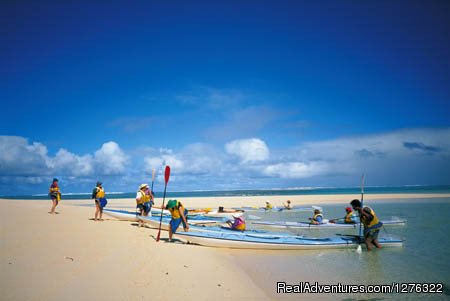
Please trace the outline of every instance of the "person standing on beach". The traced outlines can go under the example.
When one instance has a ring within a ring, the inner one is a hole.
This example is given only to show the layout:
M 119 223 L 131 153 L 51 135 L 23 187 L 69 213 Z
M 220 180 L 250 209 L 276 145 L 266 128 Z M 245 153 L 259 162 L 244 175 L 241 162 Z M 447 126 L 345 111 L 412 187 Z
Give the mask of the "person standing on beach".
M 361 202 L 357 199 L 353 199 L 350 204 L 354 210 L 359 212 L 360 216 L 360 220 L 364 227 L 364 240 L 368 251 L 370 252 L 374 244 L 375 248 L 382 248 L 378 241 L 379 232 L 383 224 L 377 217 L 373 209 L 366 206 L 363 209 Z
M 92 195 L 92 199 L 94 199 L 96 207 L 95 215 L 94 217 L 94 221 L 103 221 L 102 216 L 103 211 L 103 207 L 107 204 L 107 201 L 105 197 L 105 192 L 102 186 L 102 183 L 98 181 L 96 184 L 96 186 L 93 190 Z
M 139 209 L 141 217 L 142 216 L 148 216 L 149 213 L 153 204 L 153 195 L 149 188 L 148 184 L 141 184 L 138 191 L 136 195 L 136 201 L 138 210 Z M 140 220 L 139 221 L 139 227 L 143 226 L 144 221 Z
M 187 221 L 188 210 L 178 201 L 176 200 L 170 200 L 167 204 L 166 209 L 168 209 L 172 216 L 172 217 L 169 224 L 169 243 L 172 239 L 172 235 L 177 232 L 176 231 L 181 223 L 183 223 L 183 227 L 185 232 L 188 232 L 189 228 Z
M 56 178 L 54 178 L 49 190 L 49 195 L 52 201 L 52 205 L 51 210 L 49 213 L 51 214 L 55 214 L 56 213 L 55 211 L 56 207 L 61 199 L 61 193 L 58 184 L 58 179 Z

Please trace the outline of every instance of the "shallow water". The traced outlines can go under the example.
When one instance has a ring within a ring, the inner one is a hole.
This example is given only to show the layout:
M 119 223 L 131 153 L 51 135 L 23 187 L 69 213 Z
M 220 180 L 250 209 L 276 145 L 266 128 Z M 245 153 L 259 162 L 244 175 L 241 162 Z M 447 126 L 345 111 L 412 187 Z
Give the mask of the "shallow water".
M 313 297 L 328 300 L 358 300 L 362 299 L 379 300 L 406 300 L 410 299 L 439 300 L 450 300 L 450 243 L 449 238 L 450 199 L 419 199 L 412 202 L 407 201 L 393 200 L 371 204 L 366 201 L 366 205 L 370 205 L 381 219 L 389 219 L 393 216 L 407 219 L 408 223 L 403 227 L 386 227 L 379 235 L 395 235 L 406 239 L 402 248 L 385 248 L 369 253 L 363 249 L 363 254 L 358 254 L 354 249 L 344 250 L 291 251 L 266 251 L 232 250 L 231 252 L 237 263 L 243 267 L 260 287 L 265 289 L 272 298 L 297 299 L 303 295 L 297 294 L 276 294 L 276 281 L 284 281 L 289 284 L 298 284 L 302 281 L 317 282 L 321 284 L 380 284 L 405 283 L 444 283 L 444 294 L 375 294 L 361 295 L 355 294 L 315 295 Z M 304 221 L 313 214 L 309 212 L 282 212 L 280 213 L 254 213 L 264 220 Z M 302 230 L 293 232 L 316 237 L 331 236 L 337 233 L 358 234 L 359 229 L 339 230 Z M 345 205 L 323 205 L 325 218 L 333 218 L 343 216 Z

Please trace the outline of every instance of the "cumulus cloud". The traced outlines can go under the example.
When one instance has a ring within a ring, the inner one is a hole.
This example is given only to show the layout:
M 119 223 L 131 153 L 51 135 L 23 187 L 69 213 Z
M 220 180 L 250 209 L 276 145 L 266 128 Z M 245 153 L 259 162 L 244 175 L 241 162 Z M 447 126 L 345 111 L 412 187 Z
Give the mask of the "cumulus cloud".
M 38 142 L 30 142 L 22 137 L 0 136 L 0 183 L 11 183 L 12 178 L 19 180 L 23 183 L 36 184 L 46 182 L 54 175 L 63 176 L 66 181 L 91 185 L 95 179 L 110 177 L 110 184 L 129 192 L 141 182 L 149 182 L 149 176 L 153 168 L 157 170 L 156 187 L 163 182 L 164 167 L 170 164 L 172 189 L 215 189 L 281 187 L 289 185 L 357 185 L 361 174 L 365 174 L 369 184 L 375 185 L 430 184 L 445 184 L 450 182 L 450 127 L 442 129 L 409 129 L 377 134 L 307 142 L 291 148 L 269 149 L 265 141 L 255 138 L 232 140 L 221 147 L 203 143 L 190 144 L 176 149 L 144 147 L 125 153 L 116 142 L 110 141 L 105 143 L 96 151 L 90 154 L 79 155 L 62 148 L 53 155 L 49 154 L 46 146 Z M 12 185 L 0 186 L 0 191 L 8 189 Z
M 0 174 L 4 176 L 31 177 L 39 177 L 47 175 L 62 175 L 79 177 L 82 176 L 107 175 L 115 175 L 124 173 L 128 162 L 128 158 L 120 148 L 118 144 L 112 141 L 103 144 L 100 149 L 96 151 L 94 155 L 88 154 L 80 156 L 70 152 L 62 148 L 58 150 L 55 156 L 50 156 L 46 146 L 37 142 L 29 143 L 28 140 L 22 137 L 8 136 L 0 136 Z
M 281 163 L 269 165 L 263 169 L 263 173 L 269 176 L 280 178 L 288 178 L 299 179 L 311 177 L 322 174 L 328 172 L 328 167 L 326 163 L 320 162 L 312 162 L 308 163 L 298 162 L 289 162 L 285 163 Z
M 248 163 L 260 161 L 263 161 L 269 158 L 269 149 L 264 141 L 260 139 L 256 138 L 252 138 L 248 139 L 242 139 L 236 140 L 229 142 L 225 145 L 225 149 L 228 154 L 233 155 L 239 157 L 242 163 Z
M 127 161 L 128 163 L 128 158 L 116 142 L 111 141 L 103 144 L 99 150 L 95 152 L 94 161 L 97 166 L 98 170 L 101 174 L 108 175 L 116 175 L 121 174 L 125 172 Z

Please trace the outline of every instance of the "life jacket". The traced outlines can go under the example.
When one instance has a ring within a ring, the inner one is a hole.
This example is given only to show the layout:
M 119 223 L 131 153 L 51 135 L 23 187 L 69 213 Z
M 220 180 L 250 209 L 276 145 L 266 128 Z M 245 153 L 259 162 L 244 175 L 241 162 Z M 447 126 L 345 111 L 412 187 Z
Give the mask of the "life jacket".
M 178 200 L 176 204 L 173 208 L 168 209 L 171 214 L 173 219 L 177 219 L 181 217 L 180 211 L 180 207 L 181 208 L 185 209 L 184 208 L 183 206 Z
M 50 196 L 57 199 L 57 201 L 60 201 L 61 197 L 61 194 L 58 186 L 52 184 L 50 187 L 49 192 Z
M 270 203 L 266 205 L 265 209 L 269 209 L 268 210 L 273 208 L 273 207 Z
M 361 222 L 363 223 L 364 227 L 370 230 L 379 228 L 383 225 L 382 224 L 378 218 L 373 210 L 369 207 L 364 207 L 363 211 L 368 209 L 370 213 L 373 217 L 374 218 L 370 221 L 367 220 L 364 215 L 361 215 Z
M 140 199 L 136 199 L 137 204 L 142 204 L 146 203 L 150 201 L 151 196 L 147 194 L 141 190 L 140 190 L 137 192 L 141 194 L 141 195 Z
M 245 231 L 246 227 L 245 221 L 240 218 L 236 218 L 234 221 L 233 226 L 232 224 L 232 229 L 241 231 Z
M 103 198 L 105 197 L 105 193 L 103 188 L 99 187 L 97 187 L 97 191 L 95 197 L 97 199 Z
M 345 223 L 355 223 L 354 217 L 354 213 L 355 212 L 351 211 L 347 213 L 344 219 Z
M 53 186 L 53 184 L 51 185 L 49 190 L 50 194 L 56 194 L 60 192 L 59 189 L 59 187 L 57 186 Z
M 323 219 L 323 215 L 320 213 L 316 214 L 315 214 L 312 219 L 313 221 L 317 221 L 318 223 L 317 217 L 320 217 L 318 216 L 322 217 L 322 221 Z

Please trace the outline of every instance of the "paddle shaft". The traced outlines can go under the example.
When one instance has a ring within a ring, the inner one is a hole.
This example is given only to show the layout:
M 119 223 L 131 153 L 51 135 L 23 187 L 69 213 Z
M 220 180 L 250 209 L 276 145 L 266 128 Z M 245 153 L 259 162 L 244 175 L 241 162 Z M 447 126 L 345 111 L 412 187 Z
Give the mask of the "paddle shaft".
M 162 203 L 160 219 L 158 231 L 157 237 L 156 241 L 158 242 L 160 240 L 160 236 L 162 221 L 164 206 L 165 198 L 166 194 L 167 182 L 165 185 L 163 197 L 163 203 Z
M 161 228 L 163 212 L 167 186 L 169 180 L 170 174 L 170 167 L 168 166 L 166 166 L 164 176 L 165 180 L 165 184 L 163 197 L 163 201 L 161 209 L 160 221 L 159 224 L 158 233 L 156 241 L 158 242 L 160 239 Z
M 364 189 L 364 175 L 362 175 L 361 190 L 361 209 L 364 208 L 363 205 Z M 359 235 L 361 238 L 362 234 L 362 228 L 361 213 L 359 213 L 360 219 Z

